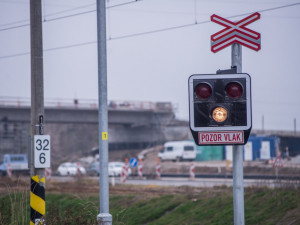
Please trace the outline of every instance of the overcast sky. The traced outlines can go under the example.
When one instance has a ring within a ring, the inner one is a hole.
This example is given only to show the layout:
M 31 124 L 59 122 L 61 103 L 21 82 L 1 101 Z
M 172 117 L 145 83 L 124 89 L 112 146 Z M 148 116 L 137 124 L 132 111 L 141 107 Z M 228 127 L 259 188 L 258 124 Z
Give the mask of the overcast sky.
M 300 61 L 300 1 L 286 0 L 145 0 L 138 1 L 129 0 L 108 0 L 107 7 L 127 3 L 129 4 L 107 8 L 107 27 L 108 85 L 108 100 L 122 100 L 164 102 L 171 102 L 177 107 L 176 114 L 178 118 L 188 120 L 188 77 L 193 74 L 210 74 L 219 69 L 229 69 L 231 65 L 231 48 L 229 47 L 217 53 L 210 52 L 210 36 L 224 27 L 209 21 L 212 14 L 227 17 L 244 14 L 230 19 L 235 22 L 254 12 L 261 11 L 261 19 L 246 27 L 261 33 L 261 50 L 257 52 L 243 47 L 243 72 L 251 74 L 252 81 L 253 129 L 262 129 L 262 116 L 264 116 L 264 129 L 294 130 L 294 119 L 297 119 L 297 130 L 300 129 L 299 67 Z M 84 0 L 43 0 L 44 87 L 46 99 L 98 99 L 97 77 L 96 12 L 96 1 Z M 0 0 L 0 97 L 30 97 L 30 54 L 29 0 Z M 274 8 L 292 4 L 296 5 L 275 9 Z M 184 26 L 175 30 L 167 28 Z M 164 30 L 160 32 L 151 31 Z

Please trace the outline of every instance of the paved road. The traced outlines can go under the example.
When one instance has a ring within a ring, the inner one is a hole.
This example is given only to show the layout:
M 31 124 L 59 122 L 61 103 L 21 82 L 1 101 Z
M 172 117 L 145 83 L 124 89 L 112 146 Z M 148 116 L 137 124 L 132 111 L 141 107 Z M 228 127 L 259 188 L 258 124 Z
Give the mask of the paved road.
M 206 178 L 203 178 L 191 180 L 187 178 L 162 178 L 158 180 L 157 179 L 153 180 L 154 179 L 148 180 L 128 179 L 125 184 L 140 185 L 147 185 L 168 186 L 184 186 L 203 187 L 226 186 L 231 187 L 229 186 L 233 186 L 233 180 L 231 179 Z M 300 186 L 299 181 L 286 181 L 266 180 L 244 180 L 244 187 L 249 187 L 253 186 L 258 187 L 270 187 L 270 188 L 286 186 L 286 185 L 290 185 L 299 187 Z M 120 183 L 120 179 L 116 178 L 116 183 Z
M 139 179 L 129 177 L 131 178 L 127 179 L 125 184 L 138 185 L 162 186 L 183 186 L 204 187 L 225 186 L 229 187 L 233 185 L 233 180 L 229 178 L 226 179 L 222 178 L 197 178 L 192 180 L 188 178 L 172 178 L 150 179 Z M 288 180 L 265 180 L 253 179 L 249 180 L 244 178 L 244 187 L 249 187 L 253 186 L 258 187 L 268 187 L 272 188 L 277 187 L 284 187 L 289 186 L 296 187 L 300 187 L 300 183 L 299 180 L 292 181 Z M 68 182 L 76 179 L 73 177 L 61 177 L 55 176 L 50 179 L 60 182 Z M 114 178 L 110 177 L 110 183 L 120 184 L 121 182 L 119 177 Z M 88 177 L 88 179 L 98 180 L 100 177 Z

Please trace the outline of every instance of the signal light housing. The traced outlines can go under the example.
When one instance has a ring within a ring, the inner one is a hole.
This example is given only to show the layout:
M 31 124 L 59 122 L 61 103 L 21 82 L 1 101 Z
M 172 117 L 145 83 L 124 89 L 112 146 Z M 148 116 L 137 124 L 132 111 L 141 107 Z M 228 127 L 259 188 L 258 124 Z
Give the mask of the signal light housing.
M 196 143 L 200 145 L 198 140 L 201 132 L 224 132 L 228 133 L 238 131 L 242 131 L 243 140 L 236 143 L 229 143 L 232 144 L 245 144 L 250 134 L 252 125 L 251 92 L 251 77 L 247 74 L 204 74 L 194 75 L 190 77 L 188 82 L 189 86 L 189 105 L 190 127 Z
M 211 97 L 212 91 L 211 86 L 207 83 L 199 83 L 195 88 L 195 93 L 198 98 L 204 100 L 209 99 Z
M 241 97 L 243 93 L 243 89 L 241 84 L 237 82 L 232 82 L 228 84 L 227 83 L 226 90 L 227 95 L 233 99 L 237 99 Z

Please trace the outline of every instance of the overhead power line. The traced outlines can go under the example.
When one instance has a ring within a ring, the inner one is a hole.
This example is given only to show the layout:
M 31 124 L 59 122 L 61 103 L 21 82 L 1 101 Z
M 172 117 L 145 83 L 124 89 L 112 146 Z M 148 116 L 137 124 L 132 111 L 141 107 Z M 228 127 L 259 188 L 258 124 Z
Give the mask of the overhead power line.
M 162 32 L 167 31 L 183 28 L 189 27 L 193 26 L 208 23 L 212 21 L 208 20 L 206 21 L 202 21 L 197 23 L 193 23 L 182 25 L 176 26 L 165 28 L 154 30 L 143 32 L 131 34 L 125 35 L 114 37 L 113 37 L 107 40 L 115 40 L 127 38 L 139 36 L 150 34 Z
M 116 40 L 128 38 L 145 35 L 173 30 L 183 28 L 199 25 L 204 24 L 211 22 L 210 20 L 204 20 L 206 21 L 197 22 L 183 25 L 170 27 L 143 32 L 125 35 L 118 36 L 114 37 L 108 39 L 108 41 L 112 40 Z M 92 41 L 88 42 L 85 42 L 76 44 L 68 45 L 46 49 L 44 49 L 44 51 L 48 51 L 59 50 L 69 48 L 76 47 L 93 44 L 97 43 L 97 41 Z M 276 10 L 289 7 L 300 5 L 300 1 L 299 3 L 296 3 L 267 9 L 256 11 L 261 13 L 264 12 Z M 0 56 L 0 59 L 10 58 L 20 56 L 27 55 L 31 53 L 29 52 L 23 52 L 25 53 L 20 53 L 9 55 L 4 56 Z M 227 17 L 224 18 L 232 18 L 239 17 L 247 15 L 254 13 L 252 12 L 248 13 L 240 14 L 236 15 Z M 138 1 L 142 1 L 140 0 L 135 0 L 134 2 Z
M 1 29 L 0 28 L 0 32 L 3 31 L 10 30 L 18 28 L 25 27 L 29 26 L 31 24 L 21 24 L 23 25 L 19 25 L 5 28 Z
M 45 17 L 48 17 L 61 14 L 68 12 L 74 11 L 80 9 L 86 8 L 91 6 L 95 6 L 95 3 L 91 4 L 90 4 L 77 7 L 65 10 L 64 10 L 57 12 L 49 14 L 46 14 Z M 10 25 L 18 24 L 24 22 L 29 22 L 29 20 L 20 20 L 18 21 L 17 21 L 5 24 L 0 24 L 0 27 L 4 27 Z M 27 26 L 30 24 L 23 24 Z
M 93 4 L 89 4 L 73 8 L 65 10 L 64 10 L 57 12 L 46 15 L 45 15 L 46 17 L 51 16 L 52 16 L 65 13 L 68 12 L 74 11 L 80 9 L 86 8 L 88 7 L 95 6 L 95 3 L 91 3 Z
M 31 53 L 29 52 L 25 52 L 21 53 L 13 54 L 11 55 L 1 56 L 0 59 L 11 58 L 25 55 L 29 55 Z
M 77 16 L 91 13 L 96 12 L 95 8 L 94 10 L 91 10 L 73 14 L 68 15 L 50 19 L 44 19 L 43 23 L 44 22 L 49 22 L 62 19 L 73 17 Z M 95 5 L 96 4 L 87 4 L 89 5 L 85 5 L 78 7 L 74 8 L 46 15 L 44 16 L 47 17 L 64 13 L 80 9 L 88 7 Z M 263 10 L 257 11 L 258 12 L 263 12 L 280 9 L 283 8 L 290 7 L 298 5 L 300 5 L 300 1 L 299 3 L 295 3 L 282 6 L 275 7 Z M 143 0 L 135 0 L 131 1 L 114 5 L 106 7 L 108 9 L 126 5 L 138 2 Z M 0 32 L 3 31 L 25 27 L 31 25 L 28 23 L 26 24 L 24 24 L 0 29 Z M 1 24 L 0 27 L 3 27 L 9 25 L 16 24 L 22 22 L 26 22 L 29 20 L 20 20 L 22 21 L 18 21 L 7 24 Z M 245 14 L 234 15 L 236 16 L 226 17 L 228 18 L 232 18 L 247 15 L 251 13 L 243 13 Z M 196 22 L 197 24 L 197 19 Z
M 73 14 L 68 15 L 50 19 L 46 19 L 42 22 L 49 22 L 62 19 L 73 17 L 77 16 L 92 13 L 97 11 L 94 9 L 95 10 L 91 10 Z M 293 6 L 300 5 L 300 1 L 299 3 L 295 3 L 287 5 L 276 7 L 271 8 L 263 10 L 257 11 L 258 12 L 263 12 L 275 10 Z M 87 5 L 86 5 L 67 10 L 62 11 L 55 13 L 47 15 L 45 16 L 51 16 L 64 13 L 66 12 L 73 11 L 79 9 L 88 7 L 93 5 L 95 4 L 89 4 Z M 138 2 L 143 0 L 135 0 L 131 1 L 114 5 L 106 7 L 108 9 L 126 5 Z M 26 24 L 24 24 L 0 29 L 0 32 L 18 28 L 25 27 L 31 25 L 28 23 Z M 249 13 L 243 13 L 245 14 L 234 15 L 236 16 L 224 17 L 227 18 L 231 18 L 243 16 L 251 14 Z M 0 25 L 0 27 L 13 24 L 22 22 L 23 21 L 18 21 L 14 23 L 4 24 Z M 110 38 L 113 40 L 114 39 L 121 39 L 118 37 L 114 38 Z M 203 22 L 197 23 L 197 20 L 196 20 L 195 24 L 200 24 Z M 138 36 L 141 34 L 137 34 L 133 36 Z M 174 29 L 177 29 L 177 27 L 174 27 Z M 24 22 L 26 21 L 28 20 L 24 20 Z M 152 33 L 154 32 L 149 32 Z
M 284 8 L 291 7 L 295 6 L 300 5 L 300 2 L 296 3 L 280 6 L 271 8 L 270 8 L 262 10 L 256 11 L 257 12 L 262 13 L 264 12 L 276 10 Z M 254 12 L 250 12 L 252 13 L 246 13 L 233 16 L 227 17 L 228 18 L 232 18 L 248 15 L 254 13 Z
M 98 42 L 96 41 L 89 41 L 91 42 L 86 42 L 75 44 L 67 45 L 56 47 L 45 49 L 42 51 L 47 52 L 57 50 L 65 49 L 70 48 L 82 46 L 88 45 L 95 44 Z M 29 52 L 24 52 L 22 53 L 15 54 L 4 56 L 0 56 L 0 59 L 9 58 L 11 58 L 19 56 L 29 55 L 31 53 Z
M 73 14 L 59 17 L 51 19 L 47 19 L 43 22 L 48 22 L 58 20 L 72 17 L 82 15 L 91 13 L 96 12 L 96 9 L 92 10 L 91 10 L 83 12 Z M 122 6 L 138 2 L 139 1 L 143 1 L 141 0 L 133 0 L 135 1 L 131 1 L 127 2 L 114 5 L 110 6 L 107 6 L 106 9 L 108 9 Z
M 89 4 L 87 5 L 86 5 L 74 8 L 67 10 L 65 10 L 58 12 L 46 15 L 43 21 L 44 22 L 49 22 L 62 19 L 73 17 L 86 14 L 92 13 L 96 12 L 96 9 L 91 10 L 77 13 L 72 14 L 64 16 L 54 18 L 50 19 L 46 19 L 46 17 L 61 14 L 72 11 L 88 7 L 95 5 L 96 4 Z M 143 1 L 141 0 L 132 0 L 134 1 L 130 1 L 122 3 L 109 6 L 105 7 L 108 9 L 122 6 L 138 2 Z M 30 23 L 26 23 L 26 24 L 19 25 L 8 27 L 1 29 L 0 28 L 0 32 L 3 31 L 15 29 L 19 28 L 24 27 L 30 26 Z M 7 24 L 1 24 L 0 27 L 4 27 L 8 25 L 17 24 L 23 22 L 28 22 L 28 20 L 20 20 L 22 21 L 18 21 Z

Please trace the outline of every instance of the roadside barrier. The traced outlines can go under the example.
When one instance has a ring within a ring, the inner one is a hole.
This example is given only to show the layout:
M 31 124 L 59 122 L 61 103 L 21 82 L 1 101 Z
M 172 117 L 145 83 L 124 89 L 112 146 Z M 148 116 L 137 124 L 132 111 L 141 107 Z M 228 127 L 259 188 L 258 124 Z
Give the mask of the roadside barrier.
M 7 176 L 10 177 L 12 176 L 12 168 L 11 164 L 7 164 Z
M 125 163 L 123 167 L 122 166 L 121 179 L 121 183 L 126 183 L 127 178 L 129 174 L 128 173 L 129 166 L 128 162 L 128 158 L 126 158 L 125 161 Z
M 139 159 L 138 168 L 138 176 L 141 180 L 143 176 L 143 164 L 142 159 Z
M 50 168 L 45 168 L 45 175 L 46 179 L 50 179 L 52 174 L 52 169 Z
M 193 161 L 190 166 L 190 171 L 189 169 L 190 175 L 190 179 L 193 179 L 191 180 L 195 179 L 195 165 Z
M 80 176 L 81 174 L 80 168 L 80 164 L 78 163 L 76 163 L 77 168 L 76 175 Z
M 161 169 L 160 160 L 158 157 L 156 167 L 156 178 L 159 179 L 161 178 Z

